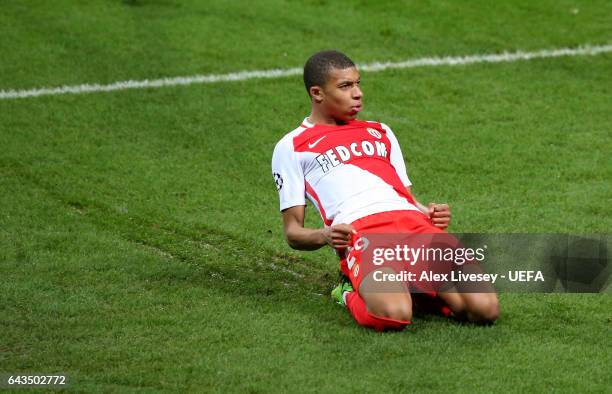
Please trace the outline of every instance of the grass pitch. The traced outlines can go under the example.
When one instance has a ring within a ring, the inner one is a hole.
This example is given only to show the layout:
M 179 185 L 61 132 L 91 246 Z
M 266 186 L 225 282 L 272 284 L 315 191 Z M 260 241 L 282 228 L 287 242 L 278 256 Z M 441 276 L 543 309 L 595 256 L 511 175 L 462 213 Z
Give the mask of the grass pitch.
M 360 392 L 448 391 L 607 391 L 612 384 L 610 343 L 612 299 L 609 295 L 500 295 L 502 316 L 492 328 L 465 326 L 433 317 L 418 318 L 406 332 L 380 334 L 358 327 L 346 311 L 331 302 L 327 294 L 336 281 L 337 262 L 329 250 L 294 252 L 284 242 L 276 192 L 269 168 L 274 143 L 308 114 L 308 103 L 299 77 L 0 101 L 0 298 L 0 372 L 67 372 L 75 391 L 185 391 L 284 392 L 297 389 L 324 393 L 348 388 Z M 29 3 L 8 1 L 0 15 L 0 90 L 298 66 L 315 50 L 335 47 L 361 62 L 439 55 L 459 55 L 611 43 L 612 39 L 612 5 L 608 2 L 440 2 L 428 4 L 405 2 L 314 2 L 281 1 L 216 3 L 160 1 Z M 611 54 L 597 56 L 363 73 L 365 110 L 361 118 L 389 123 L 401 143 L 416 196 L 421 201 L 446 201 L 454 208 L 453 232 L 530 232 L 609 233 L 612 228 Z M 315 210 L 308 207 L 308 226 L 321 226 Z

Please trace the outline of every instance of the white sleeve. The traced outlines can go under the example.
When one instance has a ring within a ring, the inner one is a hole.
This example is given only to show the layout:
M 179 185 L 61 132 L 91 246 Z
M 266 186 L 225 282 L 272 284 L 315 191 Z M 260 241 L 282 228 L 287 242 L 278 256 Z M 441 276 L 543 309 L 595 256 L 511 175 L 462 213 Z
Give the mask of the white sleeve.
M 411 186 L 412 184 L 408 177 L 405 164 L 399 143 L 396 138 L 390 127 L 382 123 L 382 127 L 386 130 L 387 137 L 389 138 L 391 145 L 390 161 L 396 171 L 404 186 L 407 187 Z
M 290 140 L 282 139 L 276 146 L 273 153 L 272 162 L 272 173 L 279 194 L 280 206 L 281 211 L 288 208 L 299 205 L 306 205 L 305 196 L 305 182 L 302 168 L 299 162 L 297 154 L 294 151 Z

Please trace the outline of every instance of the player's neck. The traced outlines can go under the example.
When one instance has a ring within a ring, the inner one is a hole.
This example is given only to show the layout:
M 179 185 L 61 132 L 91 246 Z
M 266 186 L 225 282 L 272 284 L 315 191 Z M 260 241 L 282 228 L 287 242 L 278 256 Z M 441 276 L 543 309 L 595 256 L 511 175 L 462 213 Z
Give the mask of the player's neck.
M 307 118 L 309 122 L 315 125 L 343 125 L 348 123 L 348 122 L 335 119 L 335 118 L 329 115 L 319 113 L 313 110 L 310 116 Z

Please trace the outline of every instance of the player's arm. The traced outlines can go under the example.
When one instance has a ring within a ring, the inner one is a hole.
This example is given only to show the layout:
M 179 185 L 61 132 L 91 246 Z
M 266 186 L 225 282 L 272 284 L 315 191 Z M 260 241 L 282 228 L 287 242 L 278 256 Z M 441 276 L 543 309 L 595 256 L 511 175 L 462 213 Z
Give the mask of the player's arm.
M 300 250 L 315 250 L 327 245 L 339 250 L 345 250 L 349 245 L 351 234 L 356 232 L 349 224 L 340 224 L 319 229 L 304 228 L 305 205 L 298 205 L 286 209 L 282 211 L 283 222 L 285 235 L 288 243 L 292 248 Z
M 317 229 L 304 228 L 305 203 L 305 179 L 303 171 L 290 139 L 282 139 L 275 147 L 272 160 L 272 170 L 277 189 L 279 193 L 280 209 L 282 213 L 284 230 L 287 242 L 292 248 L 302 250 L 316 250 L 327 244 L 339 250 L 346 249 L 349 244 L 351 235 L 355 230 L 349 225 L 343 224 Z
M 451 216 L 450 207 L 446 204 L 429 203 L 427 207 L 415 199 L 416 204 L 418 209 L 429 217 L 433 224 L 433 225 L 442 229 L 446 229 L 449 225 L 451 220 Z M 409 186 L 405 189 L 414 197 L 411 190 L 411 186 Z

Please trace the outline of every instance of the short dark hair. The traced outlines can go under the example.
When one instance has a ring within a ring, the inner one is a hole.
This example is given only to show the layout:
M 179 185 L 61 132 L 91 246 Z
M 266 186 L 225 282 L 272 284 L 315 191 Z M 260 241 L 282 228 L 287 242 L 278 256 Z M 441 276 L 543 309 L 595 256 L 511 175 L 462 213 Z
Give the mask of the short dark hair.
M 347 55 L 335 50 L 325 50 L 314 54 L 306 61 L 304 68 L 303 76 L 305 87 L 310 96 L 310 88 L 313 86 L 323 86 L 327 79 L 328 75 L 332 68 L 343 69 L 355 67 L 354 63 Z

